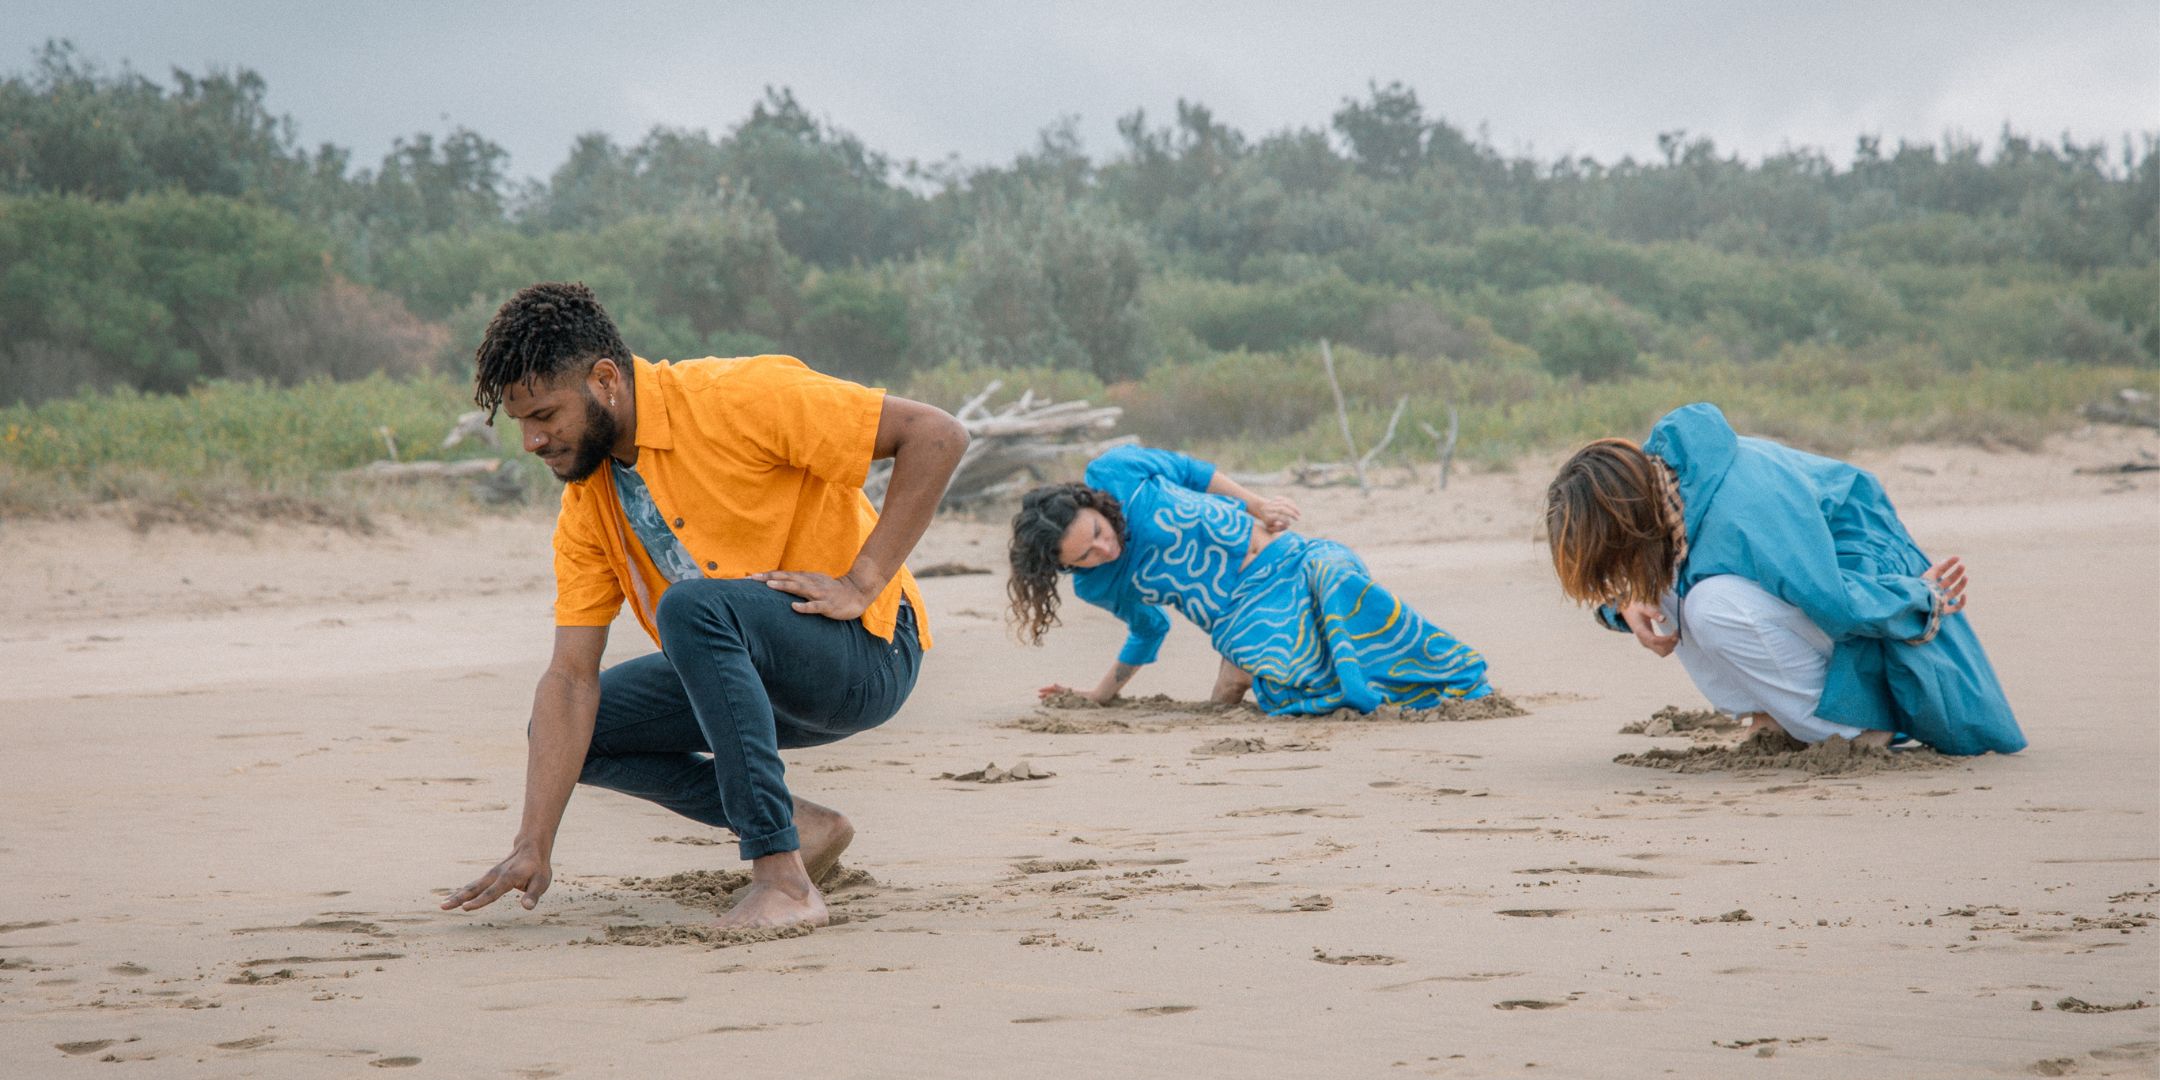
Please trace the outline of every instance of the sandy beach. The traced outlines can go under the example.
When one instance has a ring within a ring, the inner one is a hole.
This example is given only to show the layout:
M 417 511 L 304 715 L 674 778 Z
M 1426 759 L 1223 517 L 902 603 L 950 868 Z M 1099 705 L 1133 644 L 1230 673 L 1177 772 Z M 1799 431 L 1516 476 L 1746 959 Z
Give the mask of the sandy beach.
M 2155 433 L 2103 427 L 2057 438 L 2039 454 L 1925 445 L 1855 457 L 1882 477 L 1922 546 L 1972 565 L 1974 621 L 2033 745 L 2024 754 L 1845 772 L 1772 767 L 1684 772 L 1615 763 L 1616 755 L 1695 746 L 1692 735 L 1621 733 L 1666 706 L 1701 708 L 1684 675 L 1562 601 L 1534 529 L 1547 459 L 1450 484 L 1299 491 L 1307 532 L 1348 541 L 1401 596 L 1488 655 L 1495 683 L 1526 715 L 1467 720 L 1283 720 L 1180 706 L 1206 695 L 1215 667 L 1204 635 L 1183 622 L 1129 692 L 1170 701 L 1108 709 L 1039 708 L 1035 687 L 1098 678 L 1123 635 L 1110 616 L 1073 604 L 1044 649 L 1019 646 L 1005 631 L 1000 521 L 942 520 L 911 562 L 996 570 L 924 580 L 937 642 L 907 709 L 880 730 L 788 758 L 794 789 L 850 813 L 859 832 L 832 902 L 845 921 L 803 936 L 716 948 L 696 931 L 738 867 L 728 837 L 615 793 L 580 790 L 556 847 L 556 885 L 537 908 L 441 914 L 436 901 L 507 853 L 521 796 L 526 710 L 550 640 L 549 520 L 539 513 L 454 526 L 386 525 L 373 536 L 289 526 L 213 535 L 98 520 L 0 523 L 0 1076 L 49 1077 L 603 1076 L 1890 1077 L 2154 1076 L 2160 1056 L 2160 474 L 2082 474 L 2160 449 Z M 610 662 L 652 649 L 627 619 L 615 625 Z

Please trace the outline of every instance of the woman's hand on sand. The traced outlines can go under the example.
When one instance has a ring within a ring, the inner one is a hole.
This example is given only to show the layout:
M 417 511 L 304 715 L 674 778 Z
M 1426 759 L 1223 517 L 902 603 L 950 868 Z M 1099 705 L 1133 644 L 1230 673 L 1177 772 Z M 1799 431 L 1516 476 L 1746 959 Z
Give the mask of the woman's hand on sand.
M 1293 501 L 1285 497 L 1258 498 L 1247 510 L 1266 527 L 1268 531 L 1278 533 L 1286 530 L 1300 519 L 1301 511 Z
M 750 579 L 763 582 L 774 588 L 802 598 L 791 605 L 798 613 L 817 614 L 839 621 L 850 621 L 860 618 L 874 598 L 847 578 L 836 578 L 814 572 L 796 571 L 774 571 L 748 575 Z
M 1637 601 L 1622 605 L 1618 610 L 1628 627 L 1642 646 L 1661 658 L 1670 656 L 1677 646 L 1680 637 L 1677 633 L 1661 634 L 1655 630 L 1656 625 L 1664 619 L 1663 610 L 1658 606 Z
M 1966 603 L 1965 590 L 1969 582 L 1963 564 L 1958 556 L 1950 556 L 1933 565 L 1923 576 L 1937 595 L 1939 614 L 1946 616 L 1962 612 Z
M 528 910 L 532 909 L 551 884 L 552 876 L 549 860 L 535 849 L 521 845 L 508 857 L 479 878 L 453 893 L 440 906 L 442 910 L 459 909 L 473 911 L 487 906 L 511 890 L 521 891 L 520 905 Z
M 1038 700 L 1047 702 L 1054 697 L 1070 694 L 1101 704 L 1106 701 L 1094 691 L 1077 689 L 1060 684 L 1051 684 L 1038 689 Z

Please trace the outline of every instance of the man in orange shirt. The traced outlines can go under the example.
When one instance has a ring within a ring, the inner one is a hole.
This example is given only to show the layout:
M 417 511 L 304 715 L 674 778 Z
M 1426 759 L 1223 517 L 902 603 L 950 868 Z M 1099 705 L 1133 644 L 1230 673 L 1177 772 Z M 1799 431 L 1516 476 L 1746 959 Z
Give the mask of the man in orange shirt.
M 789 794 L 779 751 L 831 742 L 885 722 L 909 695 L 930 637 L 919 595 L 902 562 L 924 532 L 969 439 L 964 428 L 943 410 L 819 374 L 789 356 L 653 363 L 633 357 L 592 293 L 581 284 L 543 283 L 521 290 L 497 312 L 477 353 L 476 402 L 518 421 L 525 446 L 566 483 L 553 542 L 557 589 L 554 653 L 534 695 L 523 813 L 511 856 L 445 900 L 443 909 L 478 910 L 514 889 L 530 910 L 550 885 L 553 840 L 574 787 L 580 781 L 649 799 L 699 822 L 734 831 L 753 878 L 719 922 L 723 929 L 825 924 L 828 912 L 815 883 L 854 835 L 846 817 Z M 626 598 L 661 651 L 600 671 L 609 626 Z M 895 461 L 882 515 L 860 491 L 872 459 Z

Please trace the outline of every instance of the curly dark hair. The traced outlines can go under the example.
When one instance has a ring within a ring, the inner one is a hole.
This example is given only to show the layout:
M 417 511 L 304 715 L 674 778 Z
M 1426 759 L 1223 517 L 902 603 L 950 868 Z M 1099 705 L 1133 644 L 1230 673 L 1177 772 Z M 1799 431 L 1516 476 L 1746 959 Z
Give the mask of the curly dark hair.
M 1026 494 L 1012 522 L 1013 532 L 1009 547 L 1011 575 L 1008 581 L 1009 619 L 1018 637 L 1037 646 L 1049 628 L 1058 624 L 1060 549 L 1064 536 L 1080 510 L 1090 508 L 1102 514 L 1121 539 L 1125 533 L 1125 521 L 1119 500 L 1107 493 L 1077 482 L 1041 486 Z
M 476 352 L 475 401 L 492 419 L 511 383 L 550 382 L 567 373 L 584 374 L 601 358 L 613 359 L 627 381 L 633 378 L 631 355 L 614 324 L 588 287 L 582 283 L 542 282 L 520 290 L 502 305 L 491 321 Z

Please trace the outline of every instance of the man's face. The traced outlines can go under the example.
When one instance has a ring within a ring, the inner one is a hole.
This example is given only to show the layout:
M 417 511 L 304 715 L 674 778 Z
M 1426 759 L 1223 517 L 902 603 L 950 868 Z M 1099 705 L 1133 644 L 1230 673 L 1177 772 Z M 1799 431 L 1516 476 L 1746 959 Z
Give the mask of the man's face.
M 601 406 L 588 385 L 589 376 L 559 379 L 559 385 L 512 383 L 504 389 L 503 412 L 518 423 L 524 448 L 539 457 L 559 480 L 568 483 L 586 479 L 607 460 L 622 431 L 611 412 Z

